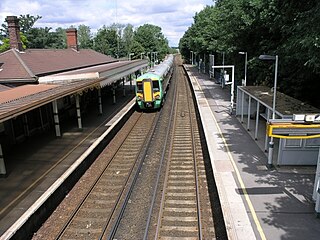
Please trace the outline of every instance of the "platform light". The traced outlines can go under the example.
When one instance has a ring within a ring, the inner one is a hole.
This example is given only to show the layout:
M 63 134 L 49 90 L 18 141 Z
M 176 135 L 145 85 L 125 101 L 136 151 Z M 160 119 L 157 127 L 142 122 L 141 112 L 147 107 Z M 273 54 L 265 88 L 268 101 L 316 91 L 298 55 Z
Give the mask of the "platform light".
M 275 71 L 274 82 L 273 101 L 272 113 L 272 117 L 273 121 L 275 119 L 275 115 L 276 97 L 277 81 L 278 63 L 278 55 L 273 56 L 271 55 L 260 55 L 259 58 L 260 60 L 269 61 L 275 61 Z M 273 138 L 272 136 L 269 143 L 268 158 L 268 167 L 272 167 L 273 150 L 274 146 Z
M 245 55 L 245 76 L 243 85 L 246 86 L 247 78 L 247 52 L 239 52 L 239 54 L 244 55 Z

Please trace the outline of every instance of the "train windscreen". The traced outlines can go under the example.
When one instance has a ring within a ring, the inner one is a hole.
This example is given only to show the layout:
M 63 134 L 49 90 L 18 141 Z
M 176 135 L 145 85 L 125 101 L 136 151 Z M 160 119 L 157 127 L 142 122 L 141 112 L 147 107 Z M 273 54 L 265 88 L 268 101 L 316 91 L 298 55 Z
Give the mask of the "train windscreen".
M 136 83 L 137 87 L 137 92 L 142 93 L 143 91 L 143 83 L 142 82 L 138 82 Z
M 160 81 L 153 81 L 153 91 L 155 92 L 160 91 L 159 82 Z

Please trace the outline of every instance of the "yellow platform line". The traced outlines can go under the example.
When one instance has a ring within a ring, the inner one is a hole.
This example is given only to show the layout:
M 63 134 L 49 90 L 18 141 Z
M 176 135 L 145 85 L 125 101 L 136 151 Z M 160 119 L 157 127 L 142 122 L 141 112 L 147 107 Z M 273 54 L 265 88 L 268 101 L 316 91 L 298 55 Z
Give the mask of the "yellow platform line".
M 246 187 L 242 178 L 240 174 L 240 172 L 236 164 L 234 159 L 228 146 L 226 140 L 218 123 L 211 109 L 208 101 L 206 97 L 205 99 L 206 103 L 210 110 L 210 112 L 214 120 L 216 126 L 222 139 L 227 151 L 227 153 L 229 157 L 234 169 L 236 173 L 237 178 L 241 188 L 242 188 L 244 196 L 250 211 L 255 224 L 262 240 L 266 240 L 266 237 L 260 223 L 252 203 L 248 194 L 246 190 Z M 202 88 L 197 79 L 196 78 L 196 82 L 199 88 L 202 92 Z

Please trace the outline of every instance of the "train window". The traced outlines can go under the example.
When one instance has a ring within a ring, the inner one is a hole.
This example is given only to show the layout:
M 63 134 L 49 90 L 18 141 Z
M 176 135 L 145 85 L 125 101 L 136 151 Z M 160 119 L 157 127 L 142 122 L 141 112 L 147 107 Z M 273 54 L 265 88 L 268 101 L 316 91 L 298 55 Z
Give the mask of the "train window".
M 159 81 L 153 81 L 153 90 L 155 91 L 159 91 L 160 90 L 159 85 Z
M 144 83 L 140 82 L 135 83 L 137 84 L 137 92 L 143 92 L 143 84 Z

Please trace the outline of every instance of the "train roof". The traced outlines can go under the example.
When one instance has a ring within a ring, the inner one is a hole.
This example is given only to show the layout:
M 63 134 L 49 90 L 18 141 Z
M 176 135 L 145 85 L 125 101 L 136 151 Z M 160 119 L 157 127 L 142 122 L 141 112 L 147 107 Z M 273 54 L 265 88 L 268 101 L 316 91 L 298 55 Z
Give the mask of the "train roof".
M 166 75 L 170 68 L 172 67 L 173 63 L 173 59 L 174 59 L 172 54 L 169 54 L 166 59 L 158 65 L 157 65 L 153 68 L 149 70 L 146 74 L 142 75 L 144 79 L 145 78 L 150 78 L 157 79 L 161 78 Z M 140 78 L 136 79 L 139 80 Z
M 152 72 L 148 72 L 144 74 L 137 78 L 137 81 L 140 81 L 144 79 L 157 79 L 157 81 L 160 77 L 160 76 Z

